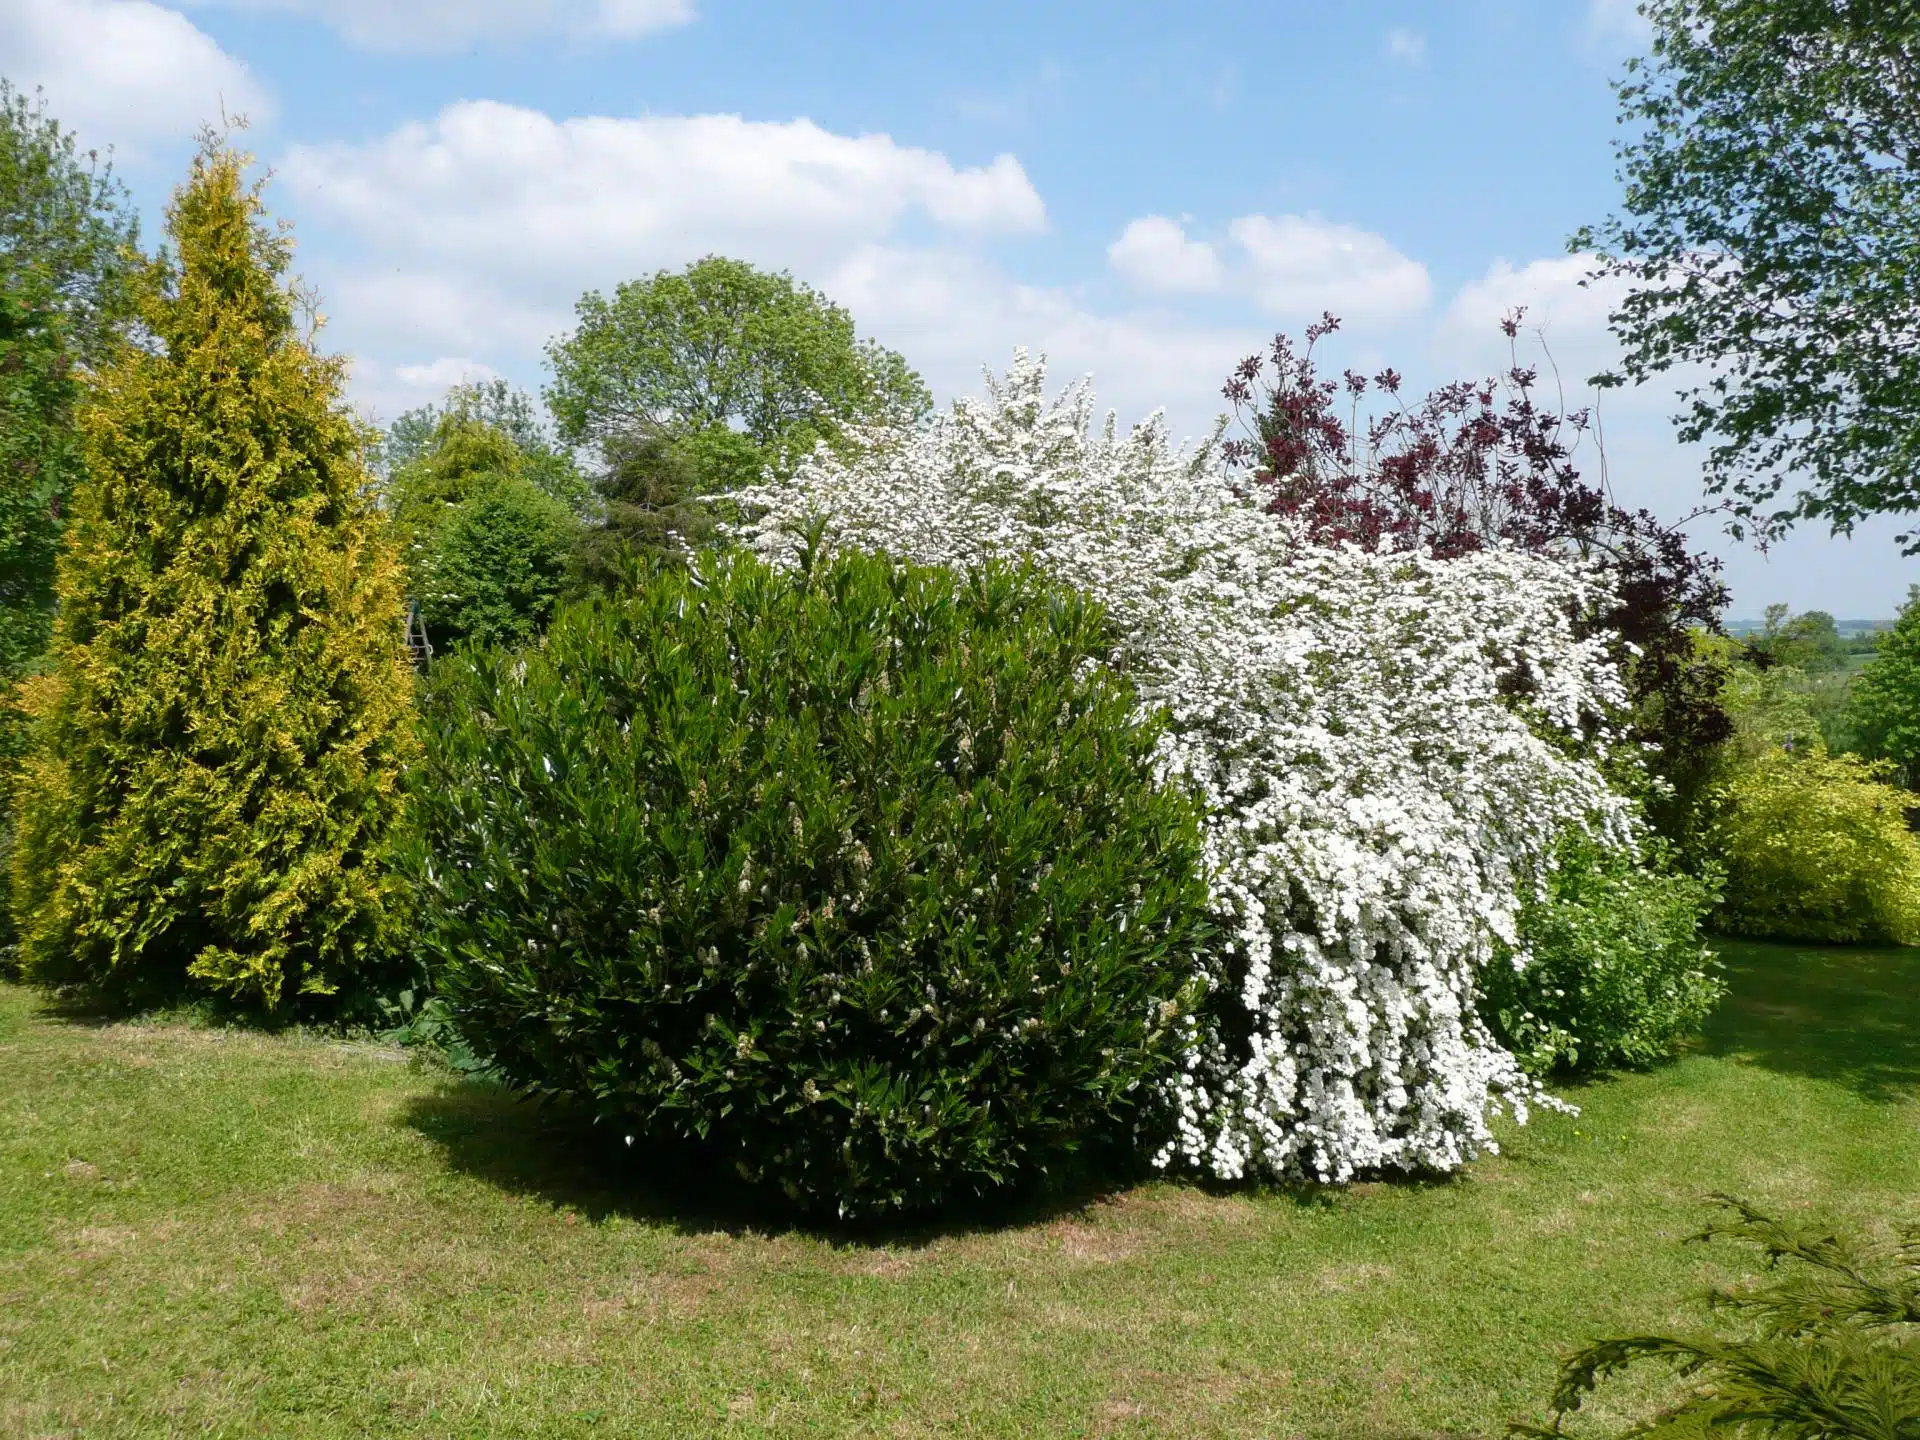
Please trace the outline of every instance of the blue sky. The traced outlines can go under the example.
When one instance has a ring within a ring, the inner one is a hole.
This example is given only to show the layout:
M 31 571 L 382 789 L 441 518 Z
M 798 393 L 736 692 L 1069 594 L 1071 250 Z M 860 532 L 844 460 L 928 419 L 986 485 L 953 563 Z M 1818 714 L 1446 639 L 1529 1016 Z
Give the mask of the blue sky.
M 1392 364 L 1419 385 L 1492 372 L 1505 356 L 1494 322 L 1512 304 L 1530 305 L 1527 356 L 1545 346 L 1572 387 L 1611 361 L 1604 294 L 1582 289 L 1565 237 L 1613 205 L 1611 77 L 1642 40 L 1624 0 L 1462 0 L 1452 5 L 1251 3 L 748 4 L 733 0 L 44 0 L 0 0 L 0 74 L 45 88 L 51 108 L 91 144 L 111 146 L 153 229 L 199 122 L 227 110 L 253 122 L 248 144 L 275 173 L 269 203 L 296 224 L 302 272 L 324 298 L 328 343 L 354 357 L 354 402 L 382 420 L 468 376 L 499 374 L 537 388 L 544 340 L 566 327 L 577 295 L 715 251 L 791 269 L 852 309 L 863 330 L 904 351 L 946 399 L 1022 345 L 1047 352 L 1059 380 L 1087 373 L 1125 421 L 1162 407 L 1183 433 L 1207 428 L 1227 369 L 1270 337 L 1332 308 L 1347 324 L 1325 351 L 1334 369 Z M 1763 558 L 1703 522 L 1696 533 L 1727 561 L 1738 616 L 1777 600 L 1852 616 L 1890 616 L 1920 574 L 1880 521 L 1849 541 L 1807 531 Z M 1674 516 L 1698 503 L 1697 460 L 1670 438 L 1671 388 L 1605 396 L 1606 471 L 1620 498 Z

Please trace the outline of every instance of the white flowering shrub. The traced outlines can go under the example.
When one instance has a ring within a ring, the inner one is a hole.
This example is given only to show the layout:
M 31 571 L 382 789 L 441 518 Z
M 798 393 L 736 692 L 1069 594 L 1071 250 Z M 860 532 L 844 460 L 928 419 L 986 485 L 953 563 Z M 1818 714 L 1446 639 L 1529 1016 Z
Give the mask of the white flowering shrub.
M 1362 1170 L 1452 1168 L 1492 1145 L 1488 1119 L 1506 1104 L 1520 1112 L 1540 1094 L 1476 1015 L 1477 978 L 1500 945 L 1512 948 L 1518 896 L 1534 893 L 1558 838 L 1578 828 L 1605 846 L 1630 844 L 1630 814 L 1597 765 L 1622 691 L 1599 641 L 1576 638 L 1571 613 L 1602 598 L 1597 575 L 1577 563 L 1496 549 L 1454 560 L 1318 546 L 1235 487 L 1214 442 L 1177 448 L 1158 416 L 1121 436 L 1111 415 L 1096 429 L 1089 384 L 1046 400 L 1044 364 L 1018 352 L 1010 372 L 920 430 L 876 431 L 845 457 L 821 452 L 786 483 L 741 492 L 743 538 L 776 563 L 794 563 L 797 536 L 934 564 L 1027 559 L 1107 606 L 1121 636 L 1111 660 L 1130 675 L 1143 706 L 1168 714 L 1161 774 L 1195 789 L 1206 807 L 1209 882 L 1231 940 L 1212 962 L 1210 1011 L 1191 1028 L 1183 1068 L 1168 1090 L 1175 1123 L 1155 1163 L 1192 1165 L 1214 1175 L 1345 1180 Z

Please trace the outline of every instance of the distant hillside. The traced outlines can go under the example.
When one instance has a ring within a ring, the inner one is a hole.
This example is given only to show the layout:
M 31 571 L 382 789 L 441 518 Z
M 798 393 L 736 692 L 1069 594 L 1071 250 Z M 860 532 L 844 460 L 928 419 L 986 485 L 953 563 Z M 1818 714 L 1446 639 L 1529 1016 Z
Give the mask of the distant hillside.
M 1835 621 L 1835 628 L 1841 635 L 1849 637 L 1874 633 L 1892 628 L 1894 621 L 1890 619 L 1850 619 Z M 1764 621 L 1756 619 L 1738 619 L 1725 622 L 1725 629 L 1730 636 L 1742 637 L 1764 630 Z

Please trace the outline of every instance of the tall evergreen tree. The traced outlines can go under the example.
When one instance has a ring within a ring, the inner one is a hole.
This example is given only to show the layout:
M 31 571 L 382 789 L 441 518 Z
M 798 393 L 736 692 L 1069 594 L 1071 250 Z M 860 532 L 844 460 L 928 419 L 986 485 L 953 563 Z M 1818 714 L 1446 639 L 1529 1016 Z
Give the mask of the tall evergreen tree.
M 363 433 L 339 403 L 343 362 L 319 355 L 296 329 L 297 295 L 286 280 L 292 242 L 265 222 L 259 187 L 244 183 L 245 158 L 209 135 L 167 214 L 170 249 L 139 276 L 137 306 L 149 342 L 123 344 L 91 377 L 78 417 L 88 474 L 77 490 L 59 570 L 53 673 L 37 691 L 37 746 L 23 773 L 13 895 L 25 972 L 41 982 L 86 982 L 116 999 L 211 991 L 273 1012 L 360 985 L 397 940 L 400 905 L 387 860 L 402 817 L 401 776 L 414 750 L 399 564 L 372 504 Z

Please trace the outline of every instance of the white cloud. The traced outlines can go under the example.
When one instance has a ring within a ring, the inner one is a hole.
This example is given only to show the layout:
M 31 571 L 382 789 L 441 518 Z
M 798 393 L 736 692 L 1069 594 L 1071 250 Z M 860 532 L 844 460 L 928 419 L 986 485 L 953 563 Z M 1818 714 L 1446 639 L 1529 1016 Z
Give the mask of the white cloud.
M 1499 350 L 1506 344 L 1498 329 L 1500 320 L 1515 309 L 1524 308 L 1523 329 L 1544 339 L 1551 352 L 1577 369 L 1581 380 L 1613 363 L 1618 353 L 1607 319 L 1623 293 L 1624 281 L 1609 278 L 1582 285 L 1595 264 L 1593 256 L 1576 254 L 1533 261 L 1517 269 L 1505 259 L 1496 260 L 1483 277 L 1464 286 L 1449 305 L 1443 320 L 1443 332 L 1491 350 Z
M 1046 209 L 1014 156 L 968 167 L 880 135 L 842 137 L 805 120 L 763 124 L 729 116 L 553 119 L 539 112 L 488 102 L 452 105 L 429 124 L 410 125 L 363 145 L 296 146 L 280 161 L 280 179 L 304 234 L 303 265 L 325 294 L 337 340 L 362 357 L 355 393 L 385 413 L 407 377 L 449 363 L 420 357 L 476 356 L 525 381 L 545 340 L 568 327 L 579 294 L 718 252 L 794 272 L 852 307 L 863 328 L 905 348 L 886 328 L 891 316 L 912 322 L 925 297 L 944 280 L 940 265 L 878 264 L 862 256 L 916 254 L 933 242 L 961 258 L 981 236 L 1044 230 Z M 838 288 L 865 265 L 895 289 L 887 304 L 854 303 Z M 948 284 L 949 318 L 964 330 L 988 299 L 971 279 L 965 294 Z M 980 361 L 1034 335 L 983 332 L 983 346 L 968 357 L 968 381 Z M 1001 287 L 990 304 L 1018 309 L 1017 287 Z
M 1661 382 L 1596 395 L 1587 381 L 1618 363 L 1621 352 L 1607 321 L 1625 282 L 1610 279 L 1581 284 L 1593 267 L 1593 257 L 1579 254 L 1538 259 L 1518 267 L 1497 259 L 1483 276 L 1463 286 L 1448 305 L 1434 333 L 1434 348 L 1451 377 L 1482 377 L 1502 373 L 1513 361 L 1542 370 L 1547 404 L 1558 404 L 1561 389 L 1569 410 L 1597 404 L 1604 433 L 1607 471 L 1623 499 L 1673 517 L 1693 507 L 1699 500 L 1699 457 L 1674 443 L 1668 418 L 1674 407 L 1674 388 L 1689 377 L 1677 374 Z M 1500 331 L 1500 320 L 1517 309 L 1524 309 L 1519 338 L 1510 342 Z M 1594 453 L 1585 467 L 1598 473 L 1600 456 Z
M 269 94 L 241 62 L 228 54 L 178 12 L 144 0 L 0 0 L 0 52 L 8 78 L 23 88 L 44 87 L 51 113 L 91 145 L 114 144 L 138 149 L 141 141 L 190 137 L 202 123 L 241 113 L 258 123 L 270 119 L 274 108 Z
M 354 357 L 351 364 L 350 389 L 353 405 L 369 423 L 388 424 L 401 413 L 437 401 L 456 385 L 490 380 L 500 374 L 492 365 L 470 358 L 447 356 L 420 363 L 387 364 L 364 357 Z
M 395 376 L 403 384 L 440 394 L 458 385 L 482 382 L 496 377 L 497 372 L 483 363 L 463 357 L 442 357 L 425 364 L 404 364 L 395 368 Z
M 523 383 L 538 383 L 541 344 L 568 326 L 578 294 L 717 252 L 792 271 L 851 309 L 863 331 L 906 353 L 941 397 L 978 390 L 981 365 L 1003 366 L 1017 343 L 1049 352 L 1061 380 L 1092 371 L 1103 398 L 1131 422 L 1164 405 L 1191 431 L 1221 409 L 1218 388 L 1235 362 L 1261 345 L 1259 331 L 1191 323 L 1173 315 L 1097 315 L 1066 289 L 1020 284 L 980 251 L 982 237 L 1044 228 L 1044 205 L 1011 155 L 972 168 L 880 136 L 837 136 L 806 121 L 755 125 L 730 116 L 563 121 L 497 104 L 464 104 L 362 146 L 295 147 L 279 165 L 305 240 L 304 266 L 321 285 L 334 320 L 328 336 L 357 355 L 352 389 L 361 407 L 387 421 L 483 365 Z
M 1031 232 L 1045 228 L 1044 207 L 1017 160 L 1005 153 L 983 167 L 957 168 L 939 153 L 897 145 L 887 135 L 839 136 L 802 119 L 786 123 L 750 122 L 735 116 L 552 119 L 539 112 L 491 102 L 467 102 L 447 107 L 431 125 L 412 124 L 368 145 L 295 146 L 281 169 L 287 183 L 311 208 L 351 225 L 378 248 L 434 257 L 436 271 L 450 262 L 526 276 L 544 271 L 619 278 L 714 251 L 801 265 L 887 232 L 916 212 L 943 228 L 976 232 Z
M 1119 238 L 1108 247 L 1108 258 L 1114 269 L 1129 282 L 1145 290 L 1171 294 L 1209 292 L 1219 288 L 1224 278 L 1224 267 L 1212 245 L 1189 239 L 1178 221 L 1155 214 L 1132 221 Z
M 1245 254 L 1249 266 L 1248 283 L 1255 297 L 1271 312 L 1285 316 L 1315 316 L 1327 310 L 1347 320 L 1376 321 L 1405 317 L 1423 310 L 1431 297 L 1431 284 L 1426 267 L 1402 254 L 1380 235 L 1309 215 L 1252 215 L 1233 220 L 1228 231 Z
M 1267 339 L 1258 329 L 1207 325 L 1162 312 L 1102 314 L 1089 310 L 1066 289 L 1022 284 L 978 256 L 957 251 L 868 246 L 852 254 L 822 278 L 825 289 L 889 344 L 906 353 L 940 397 L 979 392 L 982 366 L 1003 370 L 1016 344 L 1046 353 L 1057 384 L 1092 373 L 1101 405 L 1117 410 L 1124 425 L 1137 422 L 1156 409 L 1166 409 L 1181 433 L 1198 433 L 1225 407 L 1219 389 L 1233 366 Z
M 690 22 L 695 16 L 691 0 L 535 0 L 191 0 L 199 4 L 221 5 L 249 11 L 286 13 L 309 17 L 327 25 L 356 47 L 381 52 L 451 52 L 481 41 L 504 41 L 548 32 L 580 38 L 630 39 Z
M 1425 63 L 1427 42 L 1423 35 L 1403 27 L 1394 27 L 1387 32 L 1386 46 L 1389 56 L 1395 60 L 1413 66 L 1420 66 Z
M 1163 295 L 1229 293 L 1249 296 L 1269 312 L 1288 320 L 1312 319 L 1328 309 L 1345 319 L 1376 322 L 1404 318 L 1425 310 L 1432 287 L 1425 267 L 1402 254 L 1380 235 L 1313 215 L 1242 216 L 1227 226 L 1233 245 L 1225 255 L 1215 244 L 1190 238 L 1181 223 L 1160 214 L 1134 219 L 1107 251 L 1111 267 L 1134 287 Z

